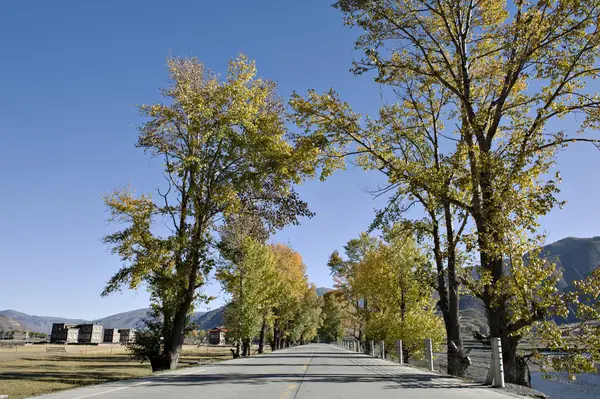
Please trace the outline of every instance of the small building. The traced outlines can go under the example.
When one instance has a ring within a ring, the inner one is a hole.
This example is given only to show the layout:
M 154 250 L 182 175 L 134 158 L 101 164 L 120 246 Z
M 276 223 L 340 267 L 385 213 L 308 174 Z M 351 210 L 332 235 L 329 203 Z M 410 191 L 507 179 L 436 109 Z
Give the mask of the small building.
M 208 335 L 208 343 L 212 345 L 225 345 L 226 339 L 226 334 L 228 330 L 224 328 L 218 327 L 213 329 L 209 330 Z
M 119 334 L 119 342 L 122 344 L 127 344 L 135 342 L 135 336 L 136 334 L 135 329 L 131 328 L 127 328 L 129 329 L 120 329 L 118 330 Z
M 74 324 L 54 323 L 52 329 L 50 339 L 50 343 L 76 343 L 78 340 L 78 330 Z
M 69 344 L 70 343 L 78 343 L 79 331 L 79 327 L 78 329 L 76 326 L 72 327 L 67 328 L 66 335 L 66 339 L 65 343 Z
M 98 344 L 102 342 L 103 338 L 103 326 L 100 324 L 94 324 L 91 323 L 87 324 L 82 324 L 78 325 L 79 332 L 77 342 L 81 344 Z
M 104 329 L 103 339 L 103 343 L 119 343 L 120 341 L 120 335 L 117 329 L 111 328 L 109 329 Z

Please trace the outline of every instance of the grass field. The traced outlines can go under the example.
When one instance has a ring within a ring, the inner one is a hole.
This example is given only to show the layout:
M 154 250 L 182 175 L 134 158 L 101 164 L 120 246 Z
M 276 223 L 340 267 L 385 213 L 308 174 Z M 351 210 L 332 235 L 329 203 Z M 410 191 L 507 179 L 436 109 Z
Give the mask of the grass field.
M 33 345 L 14 348 L 0 347 L 0 395 L 8 395 L 9 399 L 18 399 L 59 390 L 129 378 L 139 377 L 151 374 L 150 364 L 141 364 L 128 356 L 125 348 L 120 345 L 77 346 L 67 346 L 67 354 L 46 353 L 46 345 Z M 209 363 L 232 358 L 228 347 L 198 347 L 189 345 L 184 347 L 180 361 L 180 366 L 185 366 Z

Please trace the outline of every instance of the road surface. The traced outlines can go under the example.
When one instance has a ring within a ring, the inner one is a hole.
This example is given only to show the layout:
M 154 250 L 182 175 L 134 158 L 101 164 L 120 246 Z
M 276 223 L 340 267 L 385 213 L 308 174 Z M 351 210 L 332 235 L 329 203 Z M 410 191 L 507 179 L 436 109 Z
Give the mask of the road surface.
M 432 373 L 359 354 L 332 345 L 312 344 L 287 349 L 268 354 L 179 370 L 143 378 L 81 388 L 36 397 L 47 399 L 148 399 L 181 398 L 240 399 L 245 398 L 278 399 L 338 398 L 351 399 L 400 398 L 404 399 L 449 398 L 504 399 L 516 397 L 496 389 L 488 388 Z

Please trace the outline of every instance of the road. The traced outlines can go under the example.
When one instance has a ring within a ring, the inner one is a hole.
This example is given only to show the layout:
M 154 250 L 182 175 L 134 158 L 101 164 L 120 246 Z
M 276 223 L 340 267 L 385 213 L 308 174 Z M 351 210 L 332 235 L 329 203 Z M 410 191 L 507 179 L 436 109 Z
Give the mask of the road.
M 232 360 L 199 367 L 188 368 L 143 378 L 81 388 L 36 397 L 46 399 L 81 399 L 85 398 L 104 399 L 130 399 L 199 398 L 238 399 L 246 398 L 277 399 L 339 398 L 350 399 L 400 398 L 404 399 L 445 398 L 503 399 L 516 397 L 500 391 L 474 384 L 359 354 L 332 345 L 312 344 L 287 349 L 264 355 Z

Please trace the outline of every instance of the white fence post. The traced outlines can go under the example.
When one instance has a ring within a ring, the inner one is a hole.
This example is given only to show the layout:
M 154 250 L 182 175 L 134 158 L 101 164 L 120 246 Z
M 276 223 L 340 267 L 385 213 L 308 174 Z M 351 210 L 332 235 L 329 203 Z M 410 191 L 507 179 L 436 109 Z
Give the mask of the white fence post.
M 370 354 L 373 358 L 375 356 L 374 341 L 371 340 L 370 343 Z
M 501 338 L 491 338 L 492 350 L 492 357 L 493 379 L 493 387 L 503 388 L 505 387 L 504 376 L 503 364 Z
M 385 359 L 385 341 L 383 340 L 380 341 L 380 346 L 381 350 L 380 357 L 383 359 Z
M 402 341 L 400 340 L 396 340 L 396 351 L 399 361 L 400 364 L 404 363 L 403 362 L 403 358 Z
M 432 340 L 430 339 L 424 339 L 425 352 L 425 356 L 428 364 L 428 368 L 430 371 L 434 371 L 433 357 L 432 344 Z

